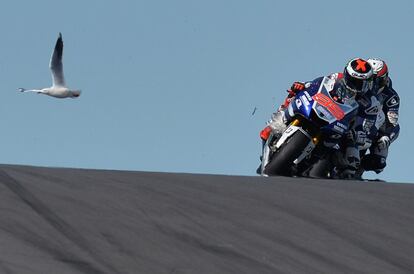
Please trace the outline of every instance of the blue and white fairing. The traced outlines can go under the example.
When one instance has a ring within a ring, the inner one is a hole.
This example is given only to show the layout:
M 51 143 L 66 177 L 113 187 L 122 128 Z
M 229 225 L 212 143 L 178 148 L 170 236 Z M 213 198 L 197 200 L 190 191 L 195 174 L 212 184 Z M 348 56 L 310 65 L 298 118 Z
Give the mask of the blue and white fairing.
M 293 117 L 298 115 L 304 117 L 305 119 L 314 123 L 320 128 L 321 133 L 331 135 L 336 134 L 343 135 L 348 129 L 351 121 L 355 116 L 358 109 L 358 103 L 352 98 L 343 103 L 336 102 L 332 97 L 330 93 L 333 89 L 341 88 L 335 80 L 328 77 L 320 77 L 309 83 L 304 91 L 298 93 L 295 98 L 290 104 L 288 108 L 289 115 Z
M 284 173 L 283 169 L 289 169 L 291 164 L 298 165 L 305 159 L 309 158 L 312 154 L 314 150 L 319 144 L 325 147 L 336 149 L 340 149 L 343 137 L 347 132 L 351 123 L 354 119 L 358 109 L 358 104 L 352 97 L 338 103 L 338 98 L 334 98 L 330 94 L 342 94 L 339 89 L 343 87 L 339 84 L 337 80 L 327 77 L 321 77 L 305 84 L 305 90 L 298 92 L 288 106 L 288 119 L 290 123 L 280 136 L 276 138 L 268 138 L 263 149 L 262 165 L 261 174 L 266 177 L 269 173 L 267 169 L 275 174 Z M 279 154 L 283 146 L 288 146 L 288 151 L 292 151 L 291 154 Z M 292 137 L 299 143 L 293 143 L 292 148 L 289 144 Z M 296 151 L 294 147 L 299 144 L 300 150 Z M 287 157 L 281 158 L 277 156 L 283 155 Z

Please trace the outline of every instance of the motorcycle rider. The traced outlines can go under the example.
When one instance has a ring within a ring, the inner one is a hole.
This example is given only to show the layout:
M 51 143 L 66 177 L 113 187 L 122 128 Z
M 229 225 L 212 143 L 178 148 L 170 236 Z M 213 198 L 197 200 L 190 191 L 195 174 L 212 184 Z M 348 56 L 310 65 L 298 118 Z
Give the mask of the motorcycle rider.
M 361 165 L 360 150 L 364 148 L 367 144 L 367 140 L 377 133 L 373 129 L 379 113 L 371 110 L 380 108 L 380 103 L 373 97 L 369 94 L 373 87 L 374 72 L 371 65 L 363 59 L 359 58 L 355 58 L 348 63 L 343 73 L 332 74 L 332 76 L 340 78 L 342 77 L 347 89 L 355 92 L 355 99 L 359 106 L 353 122 L 344 139 L 340 141 L 340 147 L 332 153 L 328 155 L 328 162 L 324 168 L 322 174 L 311 175 L 311 177 L 323 177 L 349 179 L 354 178 Z M 363 78 L 363 83 L 356 86 L 358 87 L 347 86 L 347 79 L 352 79 L 352 77 L 358 77 L 361 81 Z
M 371 66 L 366 60 L 359 58 L 354 58 L 348 62 L 344 69 L 344 73 L 335 73 L 328 76 L 335 81 L 333 90 L 331 95 L 333 99 L 343 103 L 359 94 L 363 94 L 372 89 L 372 85 L 373 71 Z M 301 91 L 308 87 L 313 83 L 324 77 L 320 77 L 310 82 L 295 82 L 288 91 L 288 95 L 284 102 L 279 108 L 277 112 L 273 114 L 267 125 L 260 133 L 263 145 L 269 137 L 271 133 L 276 134 L 281 134 L 289 122 L 291 118 L 287 110 L 287 107 L 294 98 L 297 92 Z M 359 159 L 360 159 L 357 148 L 350 145 L 346 145 L 347 155 L 345 163 L 346 169 L 352 170 L 354 174 L 359 166 Z M 325 140 L 324 145 L 333 147 L 338 145 L 339 140 Z
M 374 87 L 371 93 L 378 98 L 378 99 L 382 104 L 382 110 L 385 115 L 385 121 L 379 129 L 378 133 L 373 139 L 371 148 L 369 149 L 370 153 L 362 157 L 361 165 L 362 171 L 374 171 L 378 173 L 382 172 L 386 165 L 386 161 L 390 144 L 398 138 L 400 129 L 398 121 L 399 115 L 399 104 L 400 100 L 397 92 L 393 89 L 391 80 L 389 76 L 389 72 L 388 67 L 384 60 L 376 58 L 371 58 L 367 60 L 373 68 L 374 76 Z

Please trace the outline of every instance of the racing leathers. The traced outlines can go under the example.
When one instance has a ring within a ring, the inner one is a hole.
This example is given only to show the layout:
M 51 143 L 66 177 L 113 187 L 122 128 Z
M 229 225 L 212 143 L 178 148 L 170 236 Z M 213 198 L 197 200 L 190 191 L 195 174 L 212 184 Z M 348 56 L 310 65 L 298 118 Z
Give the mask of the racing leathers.
M 399 99 L 397 92 L 393 89 L 391 79 L 388 84 L 379 94 L 375 86 L 369 93 L 356 97 L 359 107 L 358 113 L 353 126 L 349 133 L 346 148 L 344 152 L 344 162 L 347 167 L 338 175 L 341 177 L 355 178 L 360 179 L 364 171 L 374 171 L 379 174 L 385 168 L 389 145 L 398 138 L 400 127 L 398 123 Z M 369 154 L 365 153 L 369 150 Z
M 378 133 L 373 139 L 371 148 L 369 149 L 370 153 L 363 156 L 361 164 L 362 169 L 366 171 L 372 170 L 379 174 L 385 167 L 388 154 L 388 149 L 391 143 L 397 139 L 400 131 L 400 127 L 398 122 L 400 101 L 398 94 L 393 88 L 391 79 L 389 79 L 388 85 L 377 96 L 378 100 L 382 103 L 382 110 L 385 116 L 385 121 L 379 129 Z
M 355 98 L 359 106 L 358 111 L 353 124 L 344 141 L 343 158 L 335 177 L 352 179 L 352 178 L 361 176 L 361 155 L 364 155 L 367 150 L 371 147 L 373 141 L 378 135 L 379 128 L 381 127 L 384 122 L 384 115 L 382 109 L 382 102 L 371 92 L 367 92 L 369 93 L 357 95 Z

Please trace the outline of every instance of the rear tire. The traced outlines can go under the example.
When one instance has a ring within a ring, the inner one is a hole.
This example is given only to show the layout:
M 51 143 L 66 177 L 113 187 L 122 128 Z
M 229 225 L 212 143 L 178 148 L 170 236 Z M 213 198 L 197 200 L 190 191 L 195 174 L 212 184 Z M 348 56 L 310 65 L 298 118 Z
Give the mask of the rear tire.
M 309 171 L 308 176 L 311 178 L 329 178 L 328 175 L 328 174 L 332 167 L 332 164 L 330 160 L 326 158 L 322 158 L 324 159 L 321 159 L 312 166 Z
M 264 173 L 270 176 L 280 175 L 285 176 L 292 176 L 292 168 L 294 165 L 293 161 L 299 157 L 308 144 L 310 140 L 303 132 L 298 130 L 286 141 L 278 151 L 273 154 L 272 158 L 265 168 Z

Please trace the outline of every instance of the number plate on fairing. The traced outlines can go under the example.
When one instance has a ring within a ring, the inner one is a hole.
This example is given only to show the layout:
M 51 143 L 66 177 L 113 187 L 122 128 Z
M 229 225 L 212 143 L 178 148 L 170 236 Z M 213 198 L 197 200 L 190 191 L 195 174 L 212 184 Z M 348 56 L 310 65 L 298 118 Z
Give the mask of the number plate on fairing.
M 330 124 L 334 123 L 335 121 L 339 121 L 343 119 L 347 114 L 355 110 L 359 106 L 354 100 L 350 99 L 348 104 L 341 104 L 334 101 L 329 92 L 333 90 L 335 81 L 332 79 L 325 77 L 322 82 L 318 91 L 312 98 L 314 102 L 312 107 L 319 118 L 326 121 Z

